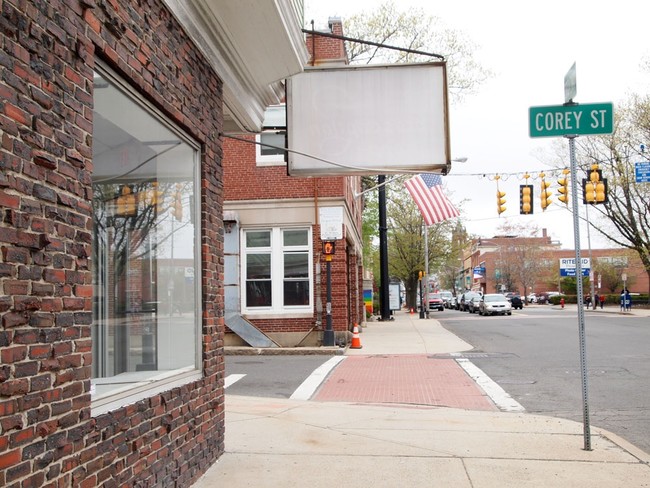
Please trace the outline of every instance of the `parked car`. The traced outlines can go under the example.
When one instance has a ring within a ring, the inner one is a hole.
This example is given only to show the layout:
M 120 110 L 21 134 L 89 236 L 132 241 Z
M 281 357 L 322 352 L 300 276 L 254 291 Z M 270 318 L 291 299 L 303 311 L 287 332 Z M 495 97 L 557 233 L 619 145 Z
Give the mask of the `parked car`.
M 443 311 L 444 309 L 444 304 L 443 299 L 440 293 L 432 293 L 434 294 L 429 294 L 429 309 L 432 310 L 436 309 L 439 311 Z
M 474 313 L 479 311 L 479 306 L 481 299 L 482 301 L 482 296 L 478 294 L 475 294 L 471 299 L 468 304 L 468 309 L 469 313 Z
M 523 302 L 520 296 L 518 295 L 512 295 L 512 296 L 509 301 L 510 301 L 511 307 L 513 309 L 519 309 L 519 310 L 523 309 Z
M 519 294 L 515 292 L 507 292 L 503 295 L 508 299 L 506 300 L 511 301 L 512 297 L 515 296 L 519 296 Z
M 469 303 L 474 296 L 479 295 L 479 293 L 471 291 L 466 291 L 461 295 L 459 303 L 459 307 L 458 309 L 462 311 L 469 311 Z
M 503 294 L 486 294 L 479 300 L 478 310 L 479 314 L 484 316 L 497 314 L 500 315 L 512 315 L 512 305 Z
M 450 308 L 449 303 L 452 298 L 453 298 L 453 294 L 451 292 L 447 291 L 441 291 L 439 293 L 443 300 L 443 304 L 444 308 Z
M 458 299 L 458 297 L 456 296 L 452 296 L 448 303 L 448 308 L 451 309 L 457 309 Z
M 536 293 L 530 293 L 526 298 L 527 303 L 537 303 L 538 300 L 537 297 Z

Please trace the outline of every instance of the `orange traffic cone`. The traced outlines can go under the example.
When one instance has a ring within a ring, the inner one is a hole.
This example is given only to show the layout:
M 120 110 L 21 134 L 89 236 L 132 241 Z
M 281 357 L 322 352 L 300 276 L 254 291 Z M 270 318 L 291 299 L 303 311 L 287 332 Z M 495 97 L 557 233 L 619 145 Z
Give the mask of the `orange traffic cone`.
M 360 340 L 359 333 L 358 325 L 355 323 L 353 330 L 353 336 L 351 342 L 350 348 L 353 349 L 361 349 L 362 347 Z

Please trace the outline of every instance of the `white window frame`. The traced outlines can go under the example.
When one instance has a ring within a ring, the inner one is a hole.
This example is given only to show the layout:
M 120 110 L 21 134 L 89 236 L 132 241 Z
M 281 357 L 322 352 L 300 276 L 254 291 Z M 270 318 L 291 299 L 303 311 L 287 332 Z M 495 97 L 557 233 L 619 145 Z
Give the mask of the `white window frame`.
M 261 151 L 262 147 L 260 143 L 262 142 L 262 136 L 265 132 L 255 135 L 257 144 L 255 144 L 256 150 L 256 166 L 281 166 L 286 165 L 284 154 L 261 155 Z
M 271 317 L 277 315 L 281 316 L 303 314 L 313 315 L 314 303 L 313 256 L 312 231 L 311 226 L 290 226 L 286 227 L 241 228 L 241 279 L 240 284 L 241 294 L 241 312 L 247 315 L 267 316 Z M 247 255 L 269 251 L 271 255 L 271 288 L 272 298 L 270 307 L 248 307 L 246 302 L 247 260 Z M 307 252 L 309 295 L 309 303 L 305 305 L 298 305 L 284 306 L 284 254 L 290 250 Z M 246 232 L 270 231 L 271 235 L 271 245 L 267 248 L 246 248 Z M 283 231 L 302 230 L 307 231 L 307 244 L 303 246 L 283 246 Z

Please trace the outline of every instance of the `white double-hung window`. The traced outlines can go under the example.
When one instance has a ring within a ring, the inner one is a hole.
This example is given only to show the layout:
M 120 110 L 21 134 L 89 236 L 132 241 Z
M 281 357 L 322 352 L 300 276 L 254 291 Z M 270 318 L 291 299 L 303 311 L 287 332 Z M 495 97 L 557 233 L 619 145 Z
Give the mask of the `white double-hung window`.
M 311 312 L 313 307 L 312 299 L 311 228 L 298 228 L 246 229 L 242 231 L 242 242 L 243 246 L 242 259 L 242 310 L 247 313 L 276 313 Z

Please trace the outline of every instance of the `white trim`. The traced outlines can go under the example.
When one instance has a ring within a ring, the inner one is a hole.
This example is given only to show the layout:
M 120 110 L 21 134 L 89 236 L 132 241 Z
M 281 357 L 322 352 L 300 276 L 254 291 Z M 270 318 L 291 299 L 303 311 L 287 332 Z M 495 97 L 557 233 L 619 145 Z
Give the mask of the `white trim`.
M 312 225 L 296 225 L 294 226 L 260 227 L 249 227 L 240 229 L 241 248 L 240 285 L 241 289 L 240 300 L 240 307 L 242 314 L 253 318 L 275 316 L 282 318 L 293 317 L 304 314 L 310 317 L 313 315 L 314 291 L 313 264 Z M 265 307 L 247 307 L 246 298 L 246 259 L 249 254 L 269 253 L 271 257 L 271 306 Z M 283 294 L 284 276 L 284 255 L 292 250 L 307 253 L 309 293 L 309 305 L 291 306 L 283 305 L 284 298 Z M 250 248 L 246 247 L 246 232 L 270 231 L 270 247 Z M 303 230 L 307 232 L 307 244 L 303 246 L 293 246 L 285 247 L 282 240 L 283 232 L 290 230 Z
M 301 400 L 309 400 L 317 389 L 323 382 L 332 370 L 342 361 L 347 357 L 343 356 L 334 356 L 313 371 L 311 375 L 305 379 L 301 385 L 296 389 L 290 397 L 290 399 Z
M 262 147 L 259 143 L 261 142 L 261 136 L 265 133 L 259 133 L 261 134 L 256 134 L 255 139 L 258 144 L 255 145 L 256 151 L 256 164 L 258 167 L 281 166 L 286 166 L 286 163 L 284 159 L 284 154 L 261 155 L 261 151 Z
M 479 368 L 466 358 L 459 358 L 455 360 L 466 372 L 483 390 L 491 399 L 500 410 L 508 412 L 524 412 L 525 408 L 510 396 L 510 395 Z

